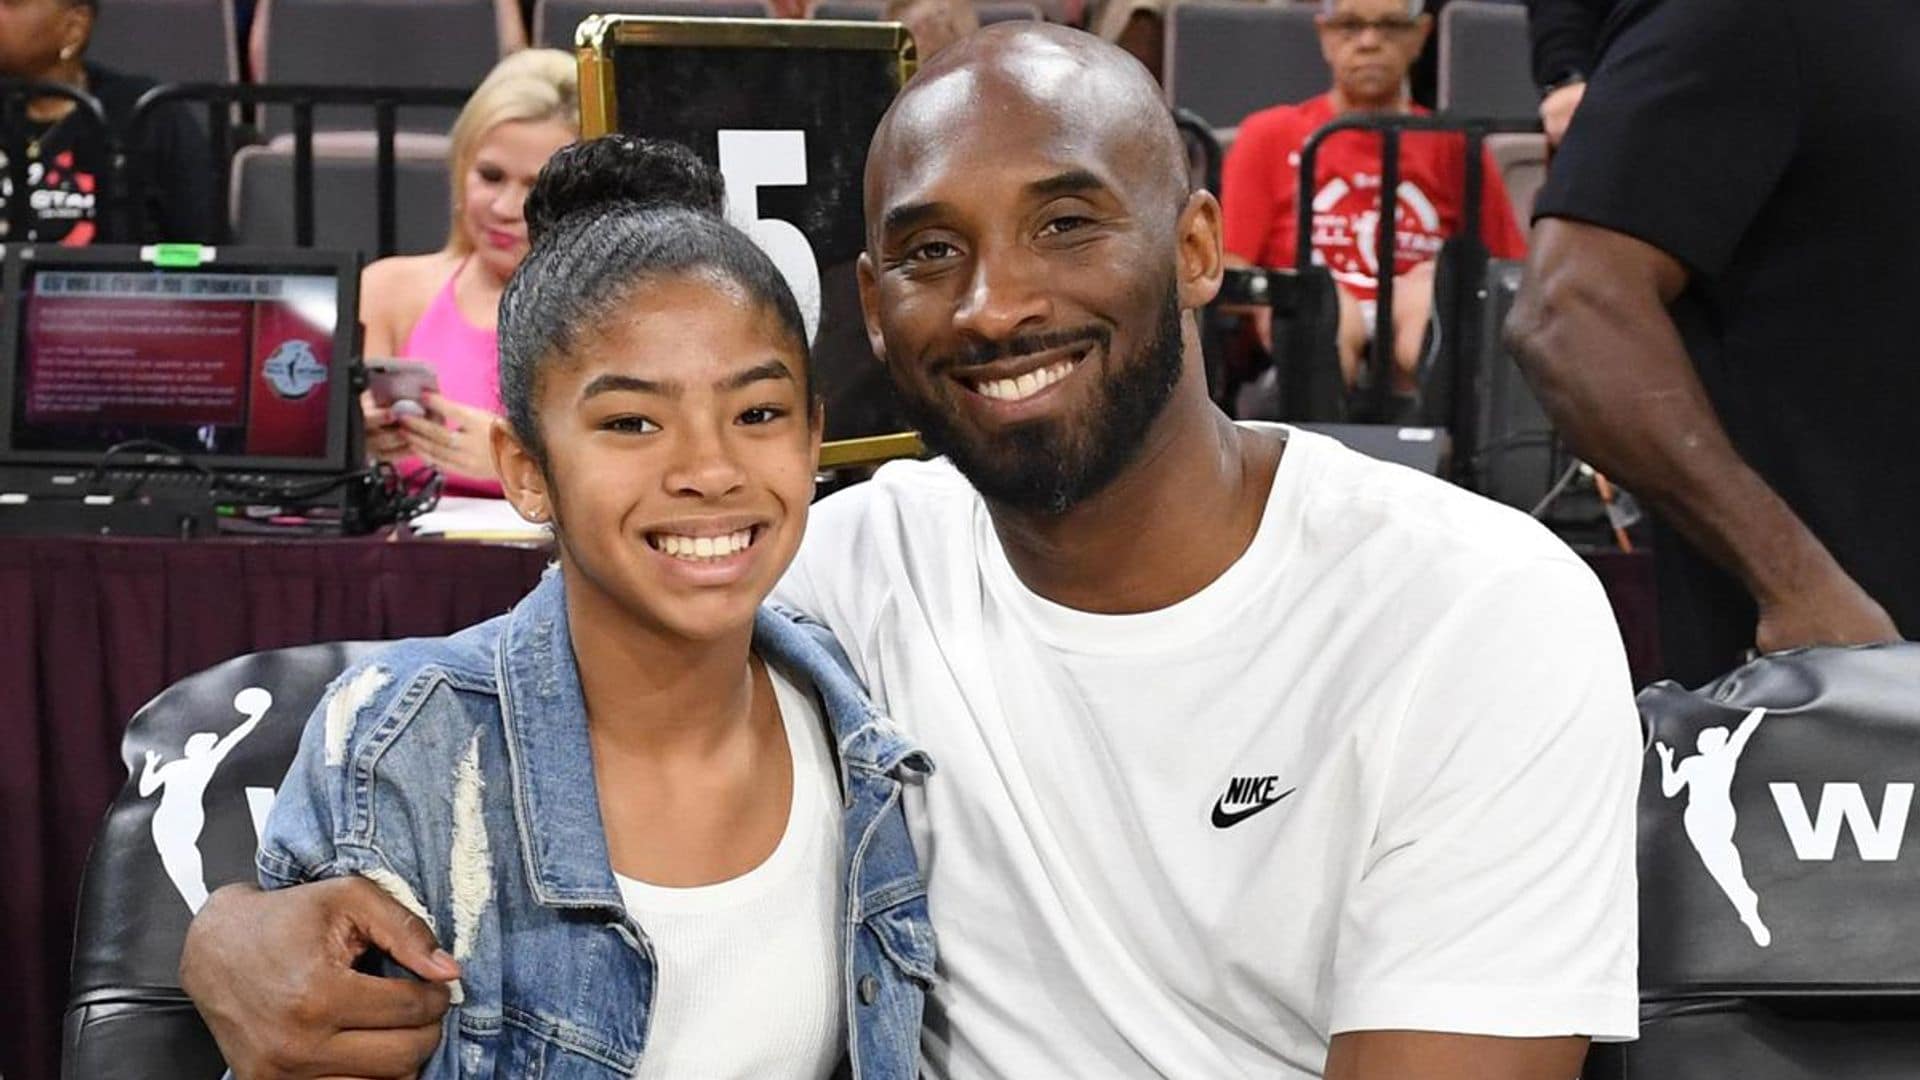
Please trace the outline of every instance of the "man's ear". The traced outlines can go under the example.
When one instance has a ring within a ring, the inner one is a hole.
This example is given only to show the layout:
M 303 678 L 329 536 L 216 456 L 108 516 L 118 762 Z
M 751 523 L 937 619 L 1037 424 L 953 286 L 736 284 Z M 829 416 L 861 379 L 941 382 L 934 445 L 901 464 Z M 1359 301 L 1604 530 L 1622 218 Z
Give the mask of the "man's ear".
M 520 440 L 505 417 L 497 417 L 489 430 L 490 448 L 496 472 L 500 479 L 504 495 L 524 520 L 535 523 L 551 523 L 555 517 L 554 505 L 542 462 Z
M 1430 14 L 1424 13 L 1417 17 L 1418 31 L 1418 40 L 1412 50 L 1412 55 L 1416 58 L 1421 55 L 1432 33 L 1434 26 L 1434 17 Z
M 858 257 L 856 268 L 860 299 L 866 333 L 873 357 L 884 366 L 887 360 L 884 343 L 878 320 L 877 276 L 870 254 L 864 251 Z
M 1182 309 L 1197 309 L 1211 302 L 1217 295 L 1221 285 L 1225 263 L 1223 243 L 1223 218 L 1219 201 L 1209 192 L 1201 188 L 1189 194 L 1177 223 L 1177 260 L 1179 304 Z

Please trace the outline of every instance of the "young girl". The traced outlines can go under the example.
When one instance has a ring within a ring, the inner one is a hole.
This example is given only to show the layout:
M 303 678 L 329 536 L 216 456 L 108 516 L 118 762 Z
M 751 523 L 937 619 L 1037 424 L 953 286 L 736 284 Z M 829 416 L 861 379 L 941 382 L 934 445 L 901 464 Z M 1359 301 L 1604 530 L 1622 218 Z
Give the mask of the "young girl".
M 933 935 L 899 800 L 902 784 L 922 782 L 931 765 L 874 712 L 826 631 L 760 604 L 795 553 L 805 521 L 823 420 L 811 393 L 801 316 L 777 269 L 745 235 L 722 221 L 720 178 L 688 150 L 614 136 L 563 150 L 543 172 L 527 204 L 533 248 L 507 288 L 500 311 L 502 420 L 491 441 L 506 495 L 526 518 L 553 523 L 559 564 L 513 612 L 447 638 L 402 642 L 339 679 L 313 718 L 268 824 L 257 865 L 267 888 L 349 873 L 370 877 L 425 920 L 460 969 L 441 1044 L 423 1077 L 826 1077 L 844 1065 L 854 1077 L 913 1076 L 923 992 L 933 973 Z

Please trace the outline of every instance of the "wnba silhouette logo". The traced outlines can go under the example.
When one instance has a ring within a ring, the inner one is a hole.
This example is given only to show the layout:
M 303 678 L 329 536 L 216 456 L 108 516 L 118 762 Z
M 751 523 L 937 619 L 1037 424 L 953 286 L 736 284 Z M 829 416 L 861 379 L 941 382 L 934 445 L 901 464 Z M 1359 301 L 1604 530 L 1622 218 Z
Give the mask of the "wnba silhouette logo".
M 206 822 L 204 797 L 216 770 L 237 745 L 254 731 L 272 704 L 272 695 L 262 687 L 249 687 L 236 694 L 232 705 L 245 719 L 223 737 L 211 731 L 195 732 L 186 739 L 181 757 L 162 763 L 159 751 L 148 749 L 137 789 L 143 798 L 161 792 L 151 820 L 152 838 L 167 875 L 190 909 L 196 914 L 208 898 L 199 841 Z M 245 790 L 257 836 L 273 798 L 273 789 L 250 787 Z
M 1661 761 L 1662 794 L 1669 799 L 1686 791 L 1685 832 L 1707 872 L 1727 897 L 1759 947 L 1769 947 L 1773 936 L 1759 912 L 1759 897 L 1747 880 L 1741 855 L 1733 840 L 1737 817 L 1731 789 L 1739 759 L 1768 710 L 1755 707 L 1731 733 L 1723 726 L 1704 727 L 1696 737 L 1696 753 L 1675 763 L 1673 750 L 1662 741 L 1654 744 Z M 1862 863 L 1890 863 L 1899 859 L 1916 784 L 1907 781 L 1884 784 L 1879 812 L 1875 815 L 1862 784 L 1855 782 L 1824 782 L 1812 813 L 1797 782 L 1771 782 L 1767 786 L 1784 834 L 1799 862 L 1833 862 L 1843 833 L 1851 835 L 1855 851 Z
M 1760 917 L 1758 896 L 1746 879 L 1741 855 L 1733 840 L 1737 817 L 1730 792 L 1739 758 L 1767 711 L 1756 707 L 1730 735 L 1726 727 L 1716 726 L 1701 729 L 1696 738 L 1697 753 L 1675 764 L 1673 749 L 1657 740 L 1654 747 L 1661 761 L 1662 795 L 1670 799 L 1685 789 L 1688 799 L 1683 816 L 1684 830 L 1710 876 L 1726 895 L 1758 946 L 1768 947 L 1772 934 Z

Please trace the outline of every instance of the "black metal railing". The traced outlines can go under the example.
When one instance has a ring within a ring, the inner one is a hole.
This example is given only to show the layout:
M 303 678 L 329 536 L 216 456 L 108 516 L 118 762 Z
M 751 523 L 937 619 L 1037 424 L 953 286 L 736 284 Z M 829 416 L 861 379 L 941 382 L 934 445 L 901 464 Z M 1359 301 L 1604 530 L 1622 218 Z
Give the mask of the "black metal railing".
M 1480 345 L 1467 309 L 1482 287 L 1487 254 L 1482 237 L 1482 200 L 1485 183 L 1483 149 L 1488 134 L 1541 132 L 1538 117 L 1478 117 L 1472 116 L 1356 113 L 1338 117 L 1310 135 L 1301 148 L 1298 176 L 1295 267 L 1301 270 L 1313 264 L 1313 201 L 1318 149 L 1329 137 L 1344 131 L 1372 131 L 1382 137 L 1379 222 L 1376 233 L 1377 286 L 1375 320 L 1368 359 L 1372 399 L 1370 413 L 1383 414 L 1392 372 L 1394 340 L 1392 314 L 1397 248 L 1401 134 L 1408 131 L 1462 134 L 1465 139 L 1462 224 L 1457 240 L 1463 244 L 1458 264 L 1474 271 L 1453 275 L 1446 296 L 1434 296 L 1458 331 L 1450 351 L 1454 360 L 1447 389 L 1450 417 L 1449 427 L 1456 445 L 1473 446 L 1472 390 L 1478 373 L 1473 363 Z
M 29 113 L 32 102 L 49 98 L 65 99 L 74 107 L 60 123 L 79 122 L 93 127 L 109 157 L 105 174 L 97 178 L 99 186 L 95 193 L 95 221 L 102 240 L 117 240 L 126 234 L 128 209 L 125 155 L 122 144 L 99 101 L 85 91 L 61 84 L 0 79 L 0 148 L 6 155 L 6 172 L 11 193 L 6 203 L 7 238 L 17 243 L 26 240 L 33 220 L 30 149 L 37 141 L 30 129 Z
M 126 140 L 137 148 L 160 107 L 179 101 L 204 106 L 215 174 L 210 196 L 221 241 L 228 238 L 231 191 L 231 160 L 240 147 L 254 141 L 251 130 L 235 123 L 234 106 L 255 109 L 265 106 L 290 108 L 292 118 L 295 245 L 311 248 L 315 232 L 314 116 L 316 108 L 370 108 L 375 145 L 378 257 L 394 254 L 397 228 L 396 115 L 401 108 L 434 107 L 459 108 L 471 93 L 470 88 L 220 84 L 162 84 L 145 93 L 136 104 Z M 135 197 L 136 219 L 144 208 L 144 201 Z M 135 228 L 144 228 L 145 221 L 135 220 Z

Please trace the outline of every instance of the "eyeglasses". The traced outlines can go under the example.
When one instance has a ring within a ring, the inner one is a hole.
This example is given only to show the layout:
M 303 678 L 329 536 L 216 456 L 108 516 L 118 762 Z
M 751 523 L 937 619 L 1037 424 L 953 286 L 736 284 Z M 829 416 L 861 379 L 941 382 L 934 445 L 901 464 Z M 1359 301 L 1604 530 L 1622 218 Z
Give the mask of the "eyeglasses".
M 1324 29 L 1344 38 L 1357 38 L 1368 30 L 1376 31 L 1385 37 L 1408 34 L 1418 28 L 1419 23 L 1417 19 L 1405 16 L 1396 16 L 1368 19 L 1350 15 L 1343 15 L 1326 19 L 1322 24 Z

